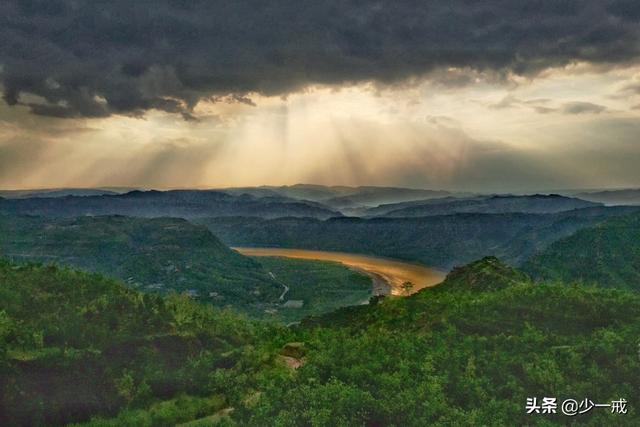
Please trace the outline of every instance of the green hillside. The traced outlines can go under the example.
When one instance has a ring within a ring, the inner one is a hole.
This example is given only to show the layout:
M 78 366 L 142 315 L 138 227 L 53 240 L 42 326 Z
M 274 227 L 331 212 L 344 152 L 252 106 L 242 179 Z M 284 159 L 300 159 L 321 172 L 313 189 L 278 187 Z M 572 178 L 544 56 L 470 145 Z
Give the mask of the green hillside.
M 195 300 L 221 307 L 231 307 L 253 317 L 289 322 L 298 321 L 306 316 L 322 314 L 347 305 L 357 304 L 367 300 L 371 293 L 371 281 L 368 277 L 339 264 L 306 260 L 290 260 L 283 258 L 252 258 L 243 256 L 222 243 L 205 228 L 180 219 L 166 218 L 148 219 L 112 216 L 108 217 L 84 217 L 70 220 L 0 215 L 0 254 L 19 262 L 32 261 L 71 266 L 122 280 L 131 287 L 141 291 L 159 293 L 175 292 L 188 294 Z M 286 286 L 290 290 L 280 299 Z M 299 300 L 304 305 L 298 308 Z
M 0 254 L 17 261 L 37 261 L 71 266 L 121 279 L 131 286 L 140 290 L 165 293 L 170 291 L 187 292 L 201 300 L 220 306 L 230 305 L 245 308 L 249 305 L 260 311 L 263 304 L 275 302 L 281 291 L 281 286 L 268 276 L 259 263 L 232 250 L 222 243 L 204 227 L 194 225 L 182 219 L 166 218 L 149 219 L 114 216 L 104 217 L 82 217 L 74 219 L 52 219 L 0 215 Z
M 3 361 L 13 373 L 9 382 L 28 390 L 27 400 L 10 385 L 2 402 L 11 404 L 10 417 L 55 413 L 80 420 L 57 393 L 69 393 L 82 402 L 110 402 L 108 409 L 87 406 L 98 415 L 88 426 L 163 426 L 194 419 L 191 425 L 388 426 L 566 425 L 637 426 L 640 418 L 634 398 L 640 385 L 637 339 L 640 334 L 640 296 L 633 292 L 577 286 L 533 284 L 528 277 L 491 257 L 455 269 L 442 285 L 424 290 L 410 297 L 373 299 L 371 305 L 345 308 L 330 315 L 313 318 L 292 329 L 260 328 L 230 314 L 202 308 L 189 301 L 143 296 L 94 276 L 37 267 L 19 268 L 3 263 L 0 283 L 7 283 L 2 300 L 3 322 L 4 332 L 3 339 L 11 341 Z M 628 414 L 612 414 L 608 407 L 570 418 L 559 414 L 525 414 L 526 398 L 545 396 L 607 403 L 622 398 L 628 399 Z M 51 384 L 66 383 L 66 387 L 48 387 L 49 393 L 36 394 L 37 377 L 48 373 Z M 58 359 L 41 359 L 64 345 L 63 365 L 56 365 Z M 85 357 L 99 365 L 97 369 L 77 371 Z M 179 341 L 179 345 L 158 344 L 158 335 Z M 54 372 L 22 363 L 55 364 Z M 100 387 L 92 394 L 82 388 Z M 133 313 L 120 322 L 113 321 L 128 313 Z M 78 294 L 78 281 L 86 282 Z M 288 356 L 288 368 L 280 354 Z
M 547 248 L 533 257 L 523 265 L 523 269 L 539 280 L 545 280 L 574 281 L 595 284 L 606 287 L 640 290 L 640 214 L 634 214 L 629 216 L 610 219 L 596 226 L 583 229 L 570 236 L 555 242 Z
M 17 265 L 0 260 L 0 426 L 62 425 L 72 421 L 86 420 L 93 415 L 113 415 L 128 407 L 136 416 L 129 425 L 170 425 L 216 412 L 244 396 L 275 365 L 260 337 L 269 330 L 265 325 L 257 326 L 234 314 L 195 303 L 185 296 L 163 296 L 140 293 L 100 276 L 47 266 Z M 135 408 L 156 404 L 155 411 L 135 412 Z
M 268 312 L 264 317 L 281 320 L 287 323 L 297 321 L 309 316 L 328 313 L 341 307 L 361 304 L 369 300 L 372 293 L 372 283 L 369 277 L 348 268 L 338 263 L 322 261 L 316 261 L 275 257 L 258 257 L 253 258 L 258 262 L 268 271 L 274 274 L 274 278 L 279 282 L 287 286 L 288 290 L 284 295 L 282 303 Z M 288 306 L 287 301 L 296 302 L 303 306 Z
M 635 399 L 640 385 L 640 360 L 637 353 L 637 340 L 640 335 L 640 296 L 629 292 L 572 286 L 538 285 L 531 283 L 525 275 L 506 266 L 494 258 L 488 258 L 454 271 L 442 285 L 424 290 L 408 298 L 384 298 L 374 305 L 343 309 L 334 314 L 307 321 L 294 335 L 308 349 L 305 363 L 291 382 L 267 385 L 259 401 L 237 412 L 241 425 L 288 425 L 445 426 L 564 425 L 569 422 L 579 425 L 601 426 L 605 425 L 638 426 L 640 416 Z M 597 408 L 588 413 L 569 418 L 559 413 L 526 415 L 526 398 L 544 396 L 556 397 L 559 403 L 568 398 L 579 400 L 587 398 L 599 403 L 609 403 L 622 397 L 631 402 L 628 414 L 612 414 L 609 408 Z

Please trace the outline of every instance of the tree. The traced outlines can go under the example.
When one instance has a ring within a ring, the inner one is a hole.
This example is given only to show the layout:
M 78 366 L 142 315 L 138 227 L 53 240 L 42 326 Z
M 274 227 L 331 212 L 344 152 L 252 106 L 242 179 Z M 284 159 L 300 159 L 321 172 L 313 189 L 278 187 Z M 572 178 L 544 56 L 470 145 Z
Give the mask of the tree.
M 410 294 L 412 290 L 415 286 L 412 282 L 408 281 L 405 281 L 401 286 L 402 291 L 406 294 Z

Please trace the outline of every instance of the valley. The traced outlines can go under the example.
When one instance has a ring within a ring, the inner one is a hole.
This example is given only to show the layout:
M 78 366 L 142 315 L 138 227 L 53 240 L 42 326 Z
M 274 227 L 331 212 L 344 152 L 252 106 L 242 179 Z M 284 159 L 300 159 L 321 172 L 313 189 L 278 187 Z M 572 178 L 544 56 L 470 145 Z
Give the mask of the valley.
M 639 230 L 640 207 L 606 205 L 558 195 L 471 195 L 391 189 L 307 186 L 215 190 L 137 191 L 120 194 L 71 191 L 20 193 L 19 198 L 0 198 L 0 424 L 93 426 L 254 425 L 332 425 L 336 416 L 342 425 L 486 425 L 530 422 L 519 408 L 531 389 L 557 394 L 583 393 L 604 400 L 620 395 L 631 396 L 638 386 L 635 338 L 638 334 Z M 596 425 L 607 425 L 609 415 L 603 412 L 590 419 Z M 491 405 L 485 405 L 488 394 L 496 397 Z
M 272 247 L 354 253 L 390 258 L 419 263 L 445 271 L 487 255 L 495 255 L 513 265 L 519 265 L 537 252 L 560 238 L 567 237 L 579 230 L 599 223 L 611 217 L 623 216 L 640 211 L 640 207 L 630 206 L 603 207 L 598 206 L 553 213 L 494 213 L 474 212 L 407 218 L 363 218 L 347 217 L 331 218 L 326 220 L 286 217 L 270 219 L 251 217 L 232 217 L 198 218 L 194 222 L 204 225 L 225 244 L 238 247 Z
M 471 1 L 467 0 L 391 1 L 1 0 L 0 12 L 0 427 L 485 427 L 640 426 L 640 1 Z
M 445 273 L 422 265 L 386 258 L 349 253 L 298 249 L 268 248 L 234 247 L 233 249 L 246 256 L 261 257 L 280 257 L 300 259 L 328 261 L 340 263 L 371 276 L 374 283 L 374 294 L 410 295 L 424 288 L 436 285 L 444 279 Z

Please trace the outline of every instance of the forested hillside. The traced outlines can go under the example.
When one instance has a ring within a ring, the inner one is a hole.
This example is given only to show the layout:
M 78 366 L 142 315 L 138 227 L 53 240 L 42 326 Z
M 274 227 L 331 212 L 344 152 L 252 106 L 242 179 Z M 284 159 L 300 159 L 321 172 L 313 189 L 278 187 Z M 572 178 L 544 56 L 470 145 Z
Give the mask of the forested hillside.
M 371 279 L 338 264 L 305 260 L 288 260 L 280 258 L 258 259 L 243 256 L 222 243 L 203 226 L 194 225 L 184 220 L 171 218 L 91 217 L 64 219 L 0 215 L 0 254 L 15 261 L 35 261 L 79 268 L 91 272 L 99 272 L 109 277 L 120 279 L 131 287 L 144 292 L 165 293 L 171 292 L 186 293 L 196 301 L 221 307 L 231 307 L 252 317 L 292 322 L 312 314 L 326 313 L 336 308 L 365 301 L 371 293 Z
M 38 261 L 72 266 L 123 280 L 131 286 L 144 291 L 161 292 L 189 292 L 192 296 L 219 306 L 231 305 L 244 308 L 248 305 L 258 305 L 276 301 L 282 287 L 272 279 L 259 263 L 232 250 L 221 242 L 204 227 L 194 225 L 182 219 L 164 218 L 149 219 L 114 216 L 104 217 L 83 217 L 72 219 L 50 219 L 34 217 L 0 215 L 0 254 L 18 261 Z
M 193 302 L 185 296 L 164 297 L 137 292 L 103 277 L 50 266 L 16 265 L 0 260 L 0 426 L 58 425 L 87 419 L 98 414 L 116 414 L 120 409 L 143 407 L 159 400 L 169 400 L 155 419 L 140 417 L 128 425 L 170 425 L 215 412 L 234 402 L 235 384 L 240 384 L 244 391 L 259 381 L 258 372 L 275 365 L 259 342 L 267 327 L 254 325 L 237 315 Z
M 628 414 L 612 414 L 609 408 L 597 408 L 572 420 L 594 426 L 609 425 L 636 426 L 640 416 L 631 402 L 640 386 L 636 339 L 640 334 L 640 296 L 632 292 L 555 284 L 538 284 L 492 257 L 453 270 L 443 285 L 423 290 L 408 298 L 375 298 L 370 305 L 342 309 L 334 314 L 313 318 L 292 329 L 252 323 L 230 313 L 197 304 L 185 297 L 144 295 L 97 276 L 54 268 L 0 263 L 1 409 L 1 425 L 61 424 L 94 416 L 91 426 L 166 426 L 198 419 L 193 425 L 313 425 L 318 426 L 531 425 L 564 425 L 566 418 L 559 413 L 526 415 L 525 405 L 527 397 L 588 398 L 600 404 L 623 398 L 629 400 Z
M 525 406 L 527 397 L 557 397 L 558 404 L 569 398 L 605 403 L 624 398 L 631 402 L 640 386 L 637 338 L 640 333 L 640 296 L 634 293 L 574 286 L 534 284 L 525 275 L 506 266 L 494 258 L 487 258 L 453 271 L 444 283 L 403 299 L 385 298 L 373 305 L 343 309 L 334 314 L 307 321 L 295 336 L 308 350 L 305 363 L 290 382 L 268 385 L 258 402 L 239 411 L 239 420 L 254 425 L 340 425 L 395 426 L 566 425 L 567 419 L 558 406 L 558 414 L 526 414 Z M 628 414 L 612 414 L 610 408 L 596 408 L 571 420 L 577 424 L 631 426 L 640 423 L 638 409 L 630 404 Z
M 359 305 L 367 301 L 372 294 L 372 285 L 371 278 L 353 270 L 339 263 L 275 257 L 256 257 L 255 260 L 261 264 L 266 270 L 273 274 L 274 279 L 286 286 L 286 290 L 283 294 L 282 303 L 265 314 L 262 318 L 282 320 L 286 323 L 298 321 L 308 316 L 329 313 L 340 307 L 355 305 Z
M 518 265 L 555 240 L 571 235 L 577 230 L 602 221 L 607 218 L 639 211 L 639 207 L 595 207 L 550 214 L 525 214 L 521 213 L 487 214 L 472 213 L 414 218 L 335 218 L 322 221 L 308 218 L 284 218 L 269 220 L 254 218 L 208 218 L 198 220 L 230 246 L 269 246 L 340 251 L 376 255 L 416 261 L 446 270 L 455 265 L 463 264 L 487 255 L 495 255 L 514 265 Z
M 593 227 L 583 229 L 570 236 L 555 242 L 543 251 L 537 254 L 524 264 L 523 269 L 539 280 L 552 280 L 580 282 L 624 289 L 640 290 L 640 213 L 628 216 L 610 219 Z

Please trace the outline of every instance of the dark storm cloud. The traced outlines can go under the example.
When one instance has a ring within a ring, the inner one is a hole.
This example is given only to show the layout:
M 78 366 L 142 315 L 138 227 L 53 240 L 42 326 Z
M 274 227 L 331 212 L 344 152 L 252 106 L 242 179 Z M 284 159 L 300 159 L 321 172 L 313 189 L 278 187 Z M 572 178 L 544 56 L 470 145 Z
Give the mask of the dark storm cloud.
M 362 81 L 393 83 L 451 67 L 478 72 L 532 74 L 549 67 L 577 61 L 616 65 L 636 62 L 640 49 L 640 2 L 628 0 L 573 0 L 525 1 L 504 0 L 378 1 L 305 0 L 288 1 L 108 0 L 87 2 L 75 0 L 3 0 L 0 18 L 0 79 L 6 104 L 25 103 L 36 114 L 60 117 L 104 117 L 113 114 L 141 115 L 150 108 L 183 114 L 187 119 L 198 100 L 231 97 L 241 102 L 251 102 L 247 94 L 283 95 L 311 84 L 344 84 Z M 39 96 L 25 101 L 21 95 L 26 93 Z M 456 76 L 456 84 L 465 83 L 464 76 Z

